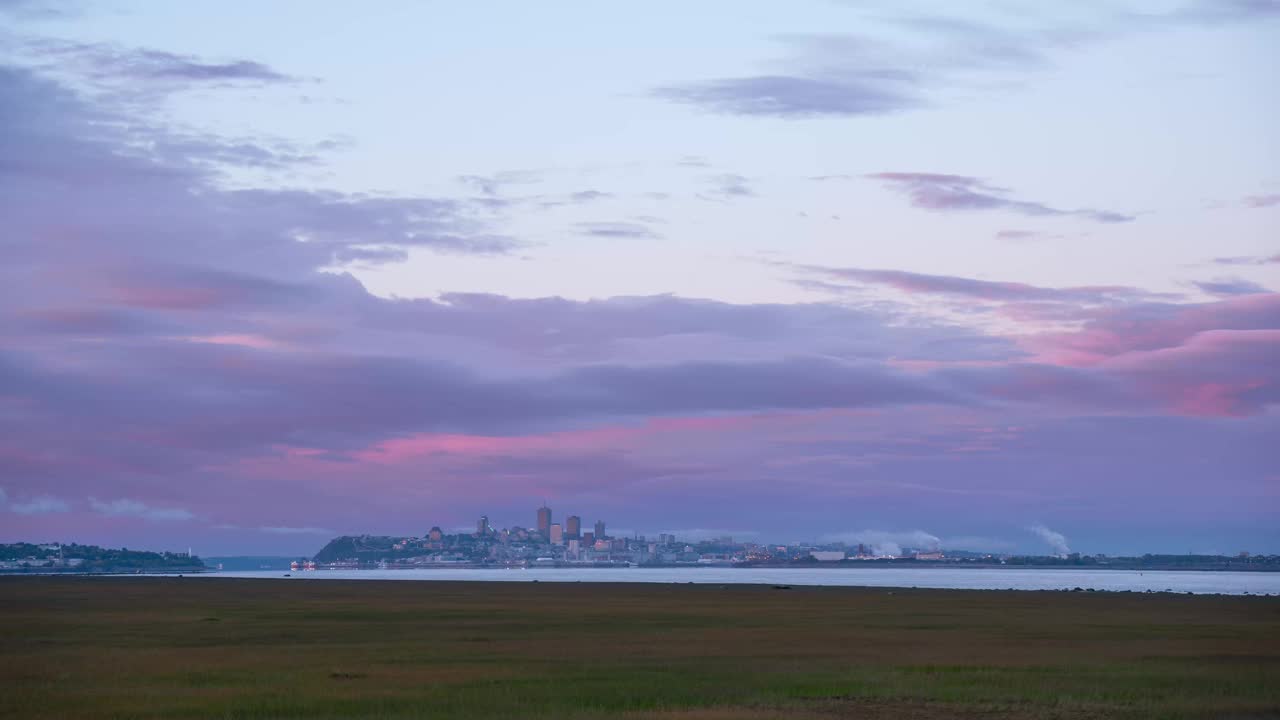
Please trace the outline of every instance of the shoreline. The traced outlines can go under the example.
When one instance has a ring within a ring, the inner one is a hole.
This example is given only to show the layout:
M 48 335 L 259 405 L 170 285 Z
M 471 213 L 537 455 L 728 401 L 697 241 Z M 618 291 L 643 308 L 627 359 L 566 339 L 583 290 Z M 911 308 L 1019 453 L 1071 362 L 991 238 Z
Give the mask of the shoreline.
M 1048 571 L 1027 569 L 1000 571 L 978 569 L 937 572 L 922 568 L 814 572 L 797 568 L 751 569 L 705 567 L 694 571 L 634 568 L 594 569 L 583 573 L 570 568 L 502 569 L 339 570 L 333 571 L 244 570 L 201 573 L 190 577 L 271 580 L 424 583 L 446 582 L 484 584 L 654 585 L 787 587 L 901 589 L 1048 591 L 1145 594 L 1152 593 L 1235 596 L 1280 596 L 1280 576 L 1254 573 L 1162 572 L 1117 571 L 1108 573 L 1065 570 Z

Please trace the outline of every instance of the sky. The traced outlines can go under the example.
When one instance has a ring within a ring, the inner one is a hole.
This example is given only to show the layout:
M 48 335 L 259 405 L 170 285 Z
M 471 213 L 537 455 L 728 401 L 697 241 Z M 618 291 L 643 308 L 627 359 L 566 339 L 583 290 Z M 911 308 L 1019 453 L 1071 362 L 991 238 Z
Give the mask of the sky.
M 423 535 L 430 527 L 531 526 L 541 503 L 619 532 L 782 542 L 878 542 L 1000 552 L 1154 552 L 1280 552 L 1280 81 L 1280 1 L 990 2 L 654 2 L 141 2 L 0 0 L 0 541 L 62 541 L 216 554 L 311 554 L 335 534 Z

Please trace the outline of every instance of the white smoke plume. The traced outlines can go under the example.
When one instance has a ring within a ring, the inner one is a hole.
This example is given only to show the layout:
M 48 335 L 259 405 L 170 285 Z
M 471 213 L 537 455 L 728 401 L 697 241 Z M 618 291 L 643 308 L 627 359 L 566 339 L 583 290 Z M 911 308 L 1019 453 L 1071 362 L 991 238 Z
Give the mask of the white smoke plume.
M 821 540 L 825 542 L 842 542 L 852 545 L 861 543 L 870 547 L 874 555 L 882 557 L 899 557 L 903 555 L 903 546 L 928 550 L 938 550 L 941 546 L 941 540 L 936 536 L 921 530 L 897 532 L 874 530 L 864 530 L 854 532 L 840 533 L 823 536 Z
M 872 554 L 877 557 L 886 557 L 893 558 L 902 557 L 903 551 L 899 545 L 890 541 L 882 541 L 871 545 Z
M 1055 554 L 1063 556 L 1071 554 L 1071 551 L 1064 535 L 1058 532 L 1054 531 L 1042 524 L 1036 524 L 1026 528 L 1030 531 L 1034 533 L 1052 548 Z

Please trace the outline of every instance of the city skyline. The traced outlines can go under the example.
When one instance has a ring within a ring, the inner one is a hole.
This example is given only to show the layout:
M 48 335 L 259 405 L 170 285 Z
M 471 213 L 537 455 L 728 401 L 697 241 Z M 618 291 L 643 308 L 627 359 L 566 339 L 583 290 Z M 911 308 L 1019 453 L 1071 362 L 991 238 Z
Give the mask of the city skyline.
M 1280 553 L 1280 84 L 1280 5 L 1250 0 L 1110 0 L 1078 6 L 996 0 L 952 8 L 929 2 L 712 0 L 705 3 L 383 3 L 359 10 L 336 2 L 0 1 L 0 516 L 0 542 L 64 540 L 114 547 L 200 548 L 208 554 L 303 553 L 335 535 L 421 533 L 423 517 L 443 527 L 522 523 L 541 502 L 577 513 L 580 534 L 607 518 L 611 532 L 703 532 L 782 540 L 930 536 L 959 547 L 1031 553 L 1061 535 L 1081 552 Z

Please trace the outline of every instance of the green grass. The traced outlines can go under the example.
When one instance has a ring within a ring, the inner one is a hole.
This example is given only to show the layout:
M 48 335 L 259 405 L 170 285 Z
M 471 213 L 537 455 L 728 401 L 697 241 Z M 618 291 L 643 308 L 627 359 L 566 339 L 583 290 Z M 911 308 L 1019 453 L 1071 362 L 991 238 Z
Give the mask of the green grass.
M 30 718 L 700 718 L 1222 718 L 1280 718 L 1280 599 L 1084 593 L 996 592 L 740 586 L 301 581 L 168 578 L 2 578 L 0 584 L 0 716 Z

